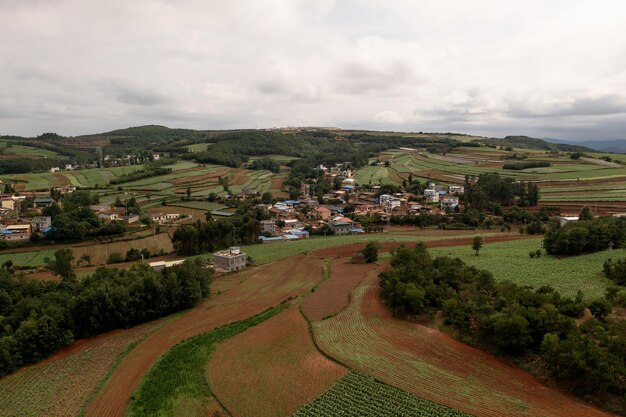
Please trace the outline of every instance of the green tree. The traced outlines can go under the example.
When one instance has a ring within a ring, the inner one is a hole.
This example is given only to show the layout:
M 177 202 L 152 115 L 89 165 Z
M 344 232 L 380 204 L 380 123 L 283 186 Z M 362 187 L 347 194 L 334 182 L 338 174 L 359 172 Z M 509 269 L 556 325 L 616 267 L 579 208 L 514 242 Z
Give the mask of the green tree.
M 480 236 L 475 236 L 473 239 L 472 244 L 472 248 L 475 252 L 476 256 L 480 255 L 479 254 L 479 252 L 483 246 L 483 238 Z
M 74 259 L 73 251 L 69 248 L 65 248 L 56 251 L 54 255 L 55 255 L 55 259 L 52 263 L 52 269 L 55 274 L 61 276 L 63 280 L 67 281 L 72 280 L 75 278 L 72 262 Z
M 586 206 L 582 208 L 579 214 L 579 219 L 580 221 L 593 220 L 594 218 L 594 216 L 590 208 Z
M 365 247 L 362 251 L 362 255 L 363 255 L 367 263 L 373 263 L 377 261 L 378 259 L 378 254 L 379 246 L 377 242 L 371 241 L 365 246 Z

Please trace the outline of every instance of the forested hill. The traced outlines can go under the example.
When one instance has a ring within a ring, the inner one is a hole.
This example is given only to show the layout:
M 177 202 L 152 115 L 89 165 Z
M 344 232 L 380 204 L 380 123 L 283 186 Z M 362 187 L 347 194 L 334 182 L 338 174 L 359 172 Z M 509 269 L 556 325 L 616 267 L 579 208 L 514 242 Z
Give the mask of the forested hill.
M 502 139 L 492 138 L 483 140 L 485 144 L 493 146 L 501 146 L 515 148 L 537 149 L 550 151 L 573 152 L 593 152 L 593 150 L 587 147 L 578 145 L 554 143 L 551 143 L 541 139 L 524 136 L 507 136 Z

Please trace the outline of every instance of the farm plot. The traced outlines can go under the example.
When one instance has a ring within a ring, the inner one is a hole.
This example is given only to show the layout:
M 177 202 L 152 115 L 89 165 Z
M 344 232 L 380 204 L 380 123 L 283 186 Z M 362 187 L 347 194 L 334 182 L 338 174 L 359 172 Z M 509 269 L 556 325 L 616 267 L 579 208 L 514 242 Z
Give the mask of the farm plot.
M 586 299 L 594 299 L 603 297 L 605 291 L 611 282 L 602 275 L 602 265 L 609 258 L 618 258 L 626 256 L 626 249 L 599 252 L 592 254 L 576 256 L 561 259 L 547 255 L 530 260 L 528 252 L 541 248 L 541 240 L 518 240 L 489 244 L 484 246 L 479 256 L 475 256 L 470 246 L 430 249 L 434 255 L 458 257 L 468 264 L 491 272 L 496 280 L 508 280 L 520 285 L 527 285 L 536 288 L 546 285 L 550 285 L 566 296 L 575 297 L 578 290 L 582 291 Z
M 332 262 L 330 278 L 324 282 L 316 291 L 304 299 L 302 303 L 302 311 L 310 321 L 316 321 L 335 314 L 339 312 L 349 304 L 349 299 L 350 293 L 355 286 L 359 284 L 366 274 L 371 273 L 377 268 L 376 264 L 354 264 L 348 263 L 348 259 L 342 258 Z
M 313 323 L 314 334 L 318 345 L 325 353 L 356 370 L 370 375 L 383 382 L 442 405 L 478 416 L 494 417 L 528 415 L 547 415 L 555 417 L 585 416 L 589 417 L 609 415 L 584 404 L 579 400 L 548 387 L 521 370 L 509 365 L 487 353 L 463 344 L 436 330 L 410 322 L 394 318 L 380 300 L 378 281 L 376 275 L 369 275 L 353 293 L 353 299 L 348 308 L 331 318 Z
M 472 417 L 468 414 L 439 405 L 431 401 L 426 400 L 380 382 L 369 376 L 355 372 L 351 372 L 340 380 L 337 384 L 314 401 L 298 410 L 293 417 L 334 417 L 338 415 L 348 417 L 403 417 L 407 416 L 422 417 Z
M 254 326 L 283 311 L 289 304 L 282 304 L 258 315 L 197 336 L 176 346 L 166 353 L 150 371 L 133 397 L 126 413 L 127 417 L 177 416 L 193 417 L 218 416 L 223 415 L 223 409 L 213 396 L 205 374 L 205 369 L 208 359 L 214 351 L 217 344 L 226 340 Z
M 312 257 L 296 256 L 282 261 L 228 276 L 223 279 L 240 281 L 238 284 L 204 302 L 152 334 L 130 351 L 112 374 L 103 388 L 86 408 L 85 416 L 122 417 L 132 394 L 138 386 L 144 375 L 163 354 L 180 342 L 194 336 L 255 315 L 289 298 L 298 296 L 311 289 L 322 277 L 322 265 L 320 260 Z
M 346 374 L 347 370 L 319 353 L 312 342 L 307 323 L 298 310 L 298 306 L 294 305 L 287 310 L 221 344 L 212 356 L 207 368 L 209 382 L 214 394 L 232 414 L 239 416 L 287 416 L 292 414 L 301 406 L 311 401 L 328 389 Z
M 41 363 L 28 367 L 0 380 L 0 417 L 76 416 L 96 387 L 101 382 L 130 347 L 161 326 L 169 319 L 164 319 L 135 327 L 131 329 L 114 331 L 89 339 L 80 340 Z

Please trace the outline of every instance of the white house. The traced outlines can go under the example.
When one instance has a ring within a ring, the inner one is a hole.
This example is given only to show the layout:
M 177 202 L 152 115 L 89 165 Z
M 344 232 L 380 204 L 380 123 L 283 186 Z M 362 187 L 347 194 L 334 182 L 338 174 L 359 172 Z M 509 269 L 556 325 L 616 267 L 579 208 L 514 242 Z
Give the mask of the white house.
M 439 192 L 435 189 L 425 189 L 424 192 L 424 198 L 426 203 L 435 203 L 439 202 Z
M 561 226 L 563 226 L 568 223 L 573 222 L 575 222 L 579 220 L 579 217 L 577 216 L 562 216 L 564 217 L 559 217 L 559 222 Z

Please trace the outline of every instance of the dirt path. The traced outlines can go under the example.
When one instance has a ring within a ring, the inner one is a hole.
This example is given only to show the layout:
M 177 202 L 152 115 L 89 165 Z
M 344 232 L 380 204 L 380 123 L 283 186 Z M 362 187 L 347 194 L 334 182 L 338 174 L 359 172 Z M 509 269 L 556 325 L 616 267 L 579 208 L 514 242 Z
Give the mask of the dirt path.
M 223 293 L 201 304 L 157 331 L 137 345 L 122 361 L 101 390 L 88 405 L 85 412 L 85 417 L 123 417 L 132 393 L 136 390 L 145 374 L 161 356 L 175 345 L 193 336 L 257 314 L 270 307 L 278 305 L 282 300 L 300 295 L 309 290 L 322 278 L 322 262 L 314 257 L 297 256 L 225 277 L 225 280 L 241 281 Z

